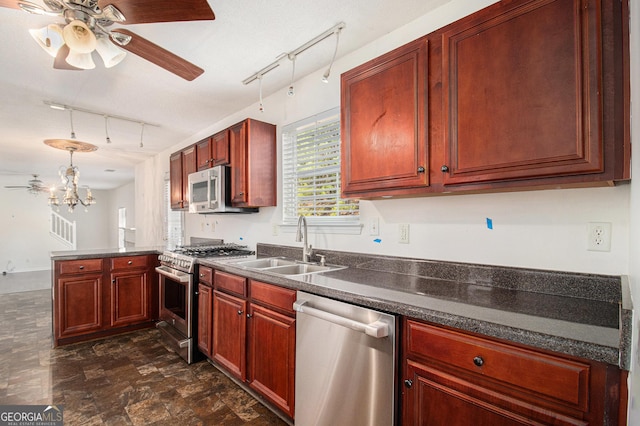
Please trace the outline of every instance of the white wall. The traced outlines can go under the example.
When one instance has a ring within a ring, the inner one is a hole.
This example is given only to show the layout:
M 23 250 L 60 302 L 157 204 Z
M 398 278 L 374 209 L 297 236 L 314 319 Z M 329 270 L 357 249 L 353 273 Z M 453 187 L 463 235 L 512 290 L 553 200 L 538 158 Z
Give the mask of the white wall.
M 380 218 L 380 236 L 310 234 L 310 240 L 315 248 L 322 248 L 477 263 L 605 274 L 630 274 L 635 302 L 640 304 L 640 265 L 635 261 L 640 252 L 640 184 L 607 188 L 555 190 L 366 201 L 361 202 L 361 222 L 366 224 L 371 217 Z M 154 220 L 145 221 L 141 241 L 148 245 L 162 244 L 161 235 L 155 228 L 162 226 L 162 218 L 156 213 L 162 199 L 155 180 L 168 172 L 168 154 L 249 117 L 273 123 L 278 126 L 278 150 L 282 126 L 339 105 L 339 74 L 383 53 L 430 32 L 492 3 L 487 0 L 453 0 L 437 10 L 340 59 L 334 66 L 329 85 L 321 83 L 322 70 L 295 82 L 296 94 L 293 98 L 286 96 L 286 87 L 264 100 L 265 112 L 259 114 L 257 103 L 217 123 L 139 166 L 136 172 L 136 192 L 143 191 L 144 205 L 137 203 L 137 214 Z M 272 225 L 281 222 L 281 207 L 261 208 L 260 213 L 253 215 L 209 216 L 187 215 L 187 236 L 223 238 L 228 242 L 244 242 L 253 247 L 257 242 L 296 245 L 292 233 L 272 234 Z M 586 250 L 587 222 L 612 222 L 612 248 L 610 252 L 590 252 Z M 640 17 L 637 10 L 632 10 L 632 86 L 638 84 L 637 77 L 640 73 L 638 62 Z M 397 244 L 397 227 L 399 223 L 410 223 L 410 244 Z M 633 397 L 640 395 L 640 375 L 634 370 L 631 391 Z M 640 410 L 631 404 L 631 424 L 640 424 Z M 634 86 L 633 103 L 640 105 L 638 89 Z M 637 174 L 640 170 L 640 160 L 635 159 L 632 168 Z M 493 219 L 494 230 L 488 230 L 485 218 Z M 640 145 L 638 130 L 632 134 L 633 141 Z M 636 116 L 632 129 L 640 129 L 640 125 Z M 374 238 L 381 238 L 381 243 L 373 242 Z M 630 6 L 637 9 L 637 1 Z
M 40 270 L 47 270 L 51 268 L 50 251 L 70 250 L 69 248 L 49 235 L 50 219 L 49 215 L 50 209 L 47 204 L 47 194 L 32 195 L 25 190 L 14 190 L 4 189 L 5 185 L 24 185 L 28 178 L 20 175 L 0 175 L 0 196 L 2 201 L 0 205 L 0 272 L 24 272 Z M 108 191 L 92 191 L 98 201 L 96 205 L 90 207 L 86 214 L 83 207 L 77 207 L 75 213 L 68 213 L 62 206 L 59 213 L 69 220 L 76 220 L 77 224 L 78 249 L 103 248 L 109 244 L 105 224 L 105 215 L 108 197 Z
M 119 229 L 119 208 L 126 208 L 126 228 L 135 228 L 136 219 L 135 216 L 135 185 L 133 181 L 108 192 L 109 193 L 108 228 L 108 247 L 118 247 Z

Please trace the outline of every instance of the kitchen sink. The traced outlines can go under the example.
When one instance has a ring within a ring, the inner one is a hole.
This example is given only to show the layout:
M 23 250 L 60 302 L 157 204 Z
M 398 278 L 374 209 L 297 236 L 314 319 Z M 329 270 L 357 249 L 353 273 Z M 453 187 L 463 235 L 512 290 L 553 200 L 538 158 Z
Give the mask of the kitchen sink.
M 302 275 L 332 271 L 346 268 L 345 266 L 335 265 L 323 265 L 312 263 L 305 263 L 291 259 L 281 258 L 262 258 L 264 259 L 247 260 L 235 262 L 234 264 L 241 267 L 279 275 Z
M 298 264 L 282 266 L 267 269 L 267 272 L 273 273 L 281 275 L 298 275 L 316 273 L 324 272 L 342 269 L 347 268 L 343 266 L 333 265 L 322 265 L 302 263 L 298 263 Z
M 265 259 L 260 259 L 244 261 L 236 262 L 236 265 L 248 268 L 260 269 L 276 267 L 292 265 L 296 265 L 296 261 L 280 258 L 263 258 Z

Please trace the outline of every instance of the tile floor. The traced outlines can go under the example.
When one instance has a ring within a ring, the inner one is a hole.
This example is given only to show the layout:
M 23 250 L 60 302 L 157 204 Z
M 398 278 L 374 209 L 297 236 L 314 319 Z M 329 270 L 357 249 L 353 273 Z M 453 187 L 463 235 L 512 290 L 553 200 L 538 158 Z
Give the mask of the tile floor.
M 63 406 L 65 425 L 231 425 L 285 425 L 284 422 L 206 361 L 190 365 L 161 345 L 158 332 L 152 328 L 114 337 L 52 349 L 50 290 L 44 289 L 0 294 L 0 405 L 15 404 L 50 404 Z

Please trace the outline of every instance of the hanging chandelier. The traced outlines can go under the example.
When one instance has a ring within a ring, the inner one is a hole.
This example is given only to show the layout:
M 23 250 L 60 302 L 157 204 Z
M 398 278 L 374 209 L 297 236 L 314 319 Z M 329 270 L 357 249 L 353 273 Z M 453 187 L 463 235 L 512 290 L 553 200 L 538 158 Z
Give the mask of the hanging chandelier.
M 87 211 L 87 207 L 95 203 L 95 199 L 92 195 L 90 188 L 86 188 L 86 195 L 84 199 L 81 198 L 78 191 L 79 183 L 79 171 L 78 167 L 73 165 L 73 156 L 74 152 L 91 152 L 97 149 L 95 145 L 83 142 L 65 139 L 48 139 L 43 142 L 51 147 L 68 151 L 70 154 L 70 166 L 60 166 L 59 173 L 63 187 L 60 189 L 65 192 L 62 198 L 62 203 L 68 206 L 68 211 L 73 212 L 76 206 L 80 204 L 85 207 L 85 211 Z M 60 203 L 59 199 L 55 192 L 57 188 L 51 188 L 48 202 L 51 207 L 58 207 Z

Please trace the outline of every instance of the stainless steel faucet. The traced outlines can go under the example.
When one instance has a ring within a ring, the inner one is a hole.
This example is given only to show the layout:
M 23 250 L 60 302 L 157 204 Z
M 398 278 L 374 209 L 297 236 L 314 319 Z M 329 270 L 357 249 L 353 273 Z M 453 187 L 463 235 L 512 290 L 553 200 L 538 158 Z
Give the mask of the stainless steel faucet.
M 311 257 L 312 253 L 312 246 L 308 243 L 307 223 L 306 218 L 300 214 L 297 225 L 296 238 L 296 242 L 304 241 L 303 248 L 303 255 L 302 260 L 305 262 L 310 262 Z

